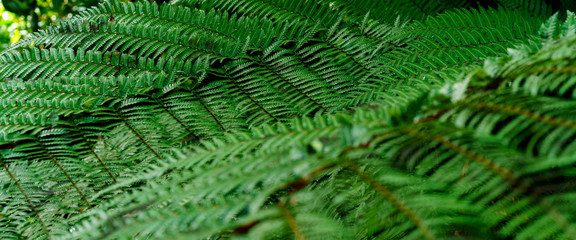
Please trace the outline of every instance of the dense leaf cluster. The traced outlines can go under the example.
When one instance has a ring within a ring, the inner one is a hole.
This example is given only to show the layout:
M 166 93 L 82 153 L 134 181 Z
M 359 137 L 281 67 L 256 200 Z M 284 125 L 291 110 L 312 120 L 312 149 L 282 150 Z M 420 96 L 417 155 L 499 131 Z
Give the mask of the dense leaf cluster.
M 570 203 L 575 200 L 576 128 L 576 60 L 576 16 L 568 11 L 550 17 L 552 10 L 573 8 L 569 1 L 551 5 L 545 1 L 496 1 L 497 8 L 482 8 L 466 2 L 459 4 L 442 1 L 384 1 L 376 4 L 359 0 L 314 1 L 250 0 L 183 0 L 160 5 L 146 1 L 131 3 L 110 0 L 15 44 L 0 55 L 0 207 L 0 239 L 220 239 L 572 239 L 576 238 L 576 211 Z

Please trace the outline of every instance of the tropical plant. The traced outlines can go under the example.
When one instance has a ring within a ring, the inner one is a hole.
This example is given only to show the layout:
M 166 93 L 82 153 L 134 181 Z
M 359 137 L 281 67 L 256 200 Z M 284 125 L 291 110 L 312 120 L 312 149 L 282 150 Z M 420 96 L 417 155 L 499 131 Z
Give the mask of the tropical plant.
M 0 15 L 2 15 L 0 22 L 0 30 L 2 33 L 0 36 L 0 51 L 3 51 L 13 43 L 24 37 L 31 32 L 38 31 L 39 28 L 54 24 L 78 11 L 97 5 L 99 0 L 4 0 L 0 2 Z
M 184 0 L 167 3 L 108 1 L 16 43 L 0 55 L 0 229 L 0 239 L 490 239 L 576 239 L 576 209 L 571 204 L 576 198 L 576 18 L 570 1 L 493 1 L 487 7 L 464 1 L 387 1 L 333 0 L 329 1 Z

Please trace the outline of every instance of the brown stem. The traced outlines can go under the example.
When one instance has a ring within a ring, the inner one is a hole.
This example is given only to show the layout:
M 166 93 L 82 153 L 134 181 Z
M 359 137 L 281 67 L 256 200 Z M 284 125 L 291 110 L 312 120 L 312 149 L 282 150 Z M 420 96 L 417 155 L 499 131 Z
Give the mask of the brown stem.
M 32 210 L 37 217 L 40 224 L 45 232 L 46 232 L 48 239 L 51 239 L 50 232 L 48 228 L 46 226 L 41 218 L 39 213 L 29 197 L 26 193 L 23 188 L 19 182 L 15 177 L 3 160 L 0 159 L 0 161 L 3 167 L 6 171 L 12 180 L 14 181 L 18 188 L 25 198 L 29 205 Z
M 76 184 L 68 173 L 54 156 L 51 154 L 49 152 L 38 138 L 35 140 L 37 141 L 44 151 L 50 158 L 58 167 L 65 175 L 69 181 L 77 191 L 80 195 L 87 205 L 87 207 L 90 207 L 91 205 L 89 201 L 88 201 L 86 197 Z
M 289 226 L 294 234 L 296 239 L 299 240 L 306 240 L 305 236 L 304 236 L 299 227 L 294 217 L 286 207 L 283 201 L 279 200 L 277 204 L 281 210 Z
M 417 227 L 423 235 L 425 239 L 431 240 L 436 238 L 428 225 L 424 221 L 421 217 L 416 214 L 410 207 L 406 205 L 399 199 L 389 190 L 374 179 L 370 176 L 365 173 L 359 168 L 355 164 L 349 163 L 347 167 L 356 173 L 360 178 L 373 187 L 376 191 L 382 195 L 389 201 L 398 209 L 406 215 Z

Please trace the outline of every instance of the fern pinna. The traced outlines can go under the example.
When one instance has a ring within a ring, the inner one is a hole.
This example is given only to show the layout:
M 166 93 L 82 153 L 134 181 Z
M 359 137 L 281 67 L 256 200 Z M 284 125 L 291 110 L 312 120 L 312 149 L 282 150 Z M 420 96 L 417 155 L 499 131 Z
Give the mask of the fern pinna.
M 72 18 L 26 38 L 0 54 L 0 226 L 0 239 L 292 239 L 576 239 L 576 212 L 570 202 L 575 199 L 576 130 L 574 60 L 576 33 L 576 16 L 567 10 L 574 7 L 570 1 L 488 1 L 481 6 L 467 1 L 459 3 L 436 1 L 330 1 L 182 0 L 160 5 L 148 2 L 107 1 Z

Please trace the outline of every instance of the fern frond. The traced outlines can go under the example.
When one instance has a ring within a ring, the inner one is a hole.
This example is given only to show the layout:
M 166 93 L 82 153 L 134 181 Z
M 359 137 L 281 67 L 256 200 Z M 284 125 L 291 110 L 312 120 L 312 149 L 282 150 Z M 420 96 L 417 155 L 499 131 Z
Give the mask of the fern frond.
M 435 1 L 388 1 L 373 3 L 351 0 L 322 1 L 186 0 L 168 4 L 107 2 L 17 44 L 0 55 L 0 196 L 0 238 L 67 239 L 165 238 L 176 239 L 229 238 L 296 239 L 499 239 L 576 239 L 576 213 L 570 203 L 576 192 L 574 180 L 576 121 L 574 110 L 574 69 L 575 15 L 569 12 L 561 22 L 556 14 L 538 30 L 542 17 L 552 6 L 509 3 L 538 12 L 456 8 L 472 5 L 468 0 L 458 3 Z
M 384 54 L 370 74 L 380 78 L 374 77 L 360 84 L 354 93 L 349 95 L 348 100 L 343 102 L 341 107 L 348 107 L 363 103 L 369 103 L 375 100 L 393 103 L 403 99 L 398 96 L 407 92 L 428 91 L 443 86 L 451 76 L 461 74 L 467 71 L 469 66 L 477 66 L 485 59 L 489 57 L 502 56 L 508 48 L 536 37 L 538 20 L 531 17 L 524 12 L 513 12 L 505 10 L 456 10 L 447 12 L 422 22 L 415 22 L 403 28 L 401 32 L 390 37 L 391 41 L 404 42 L 406 47 L 392 49 Z M 526 19 L 521 22 L 516 19 Z M 415 98 L 405 98 L 409 101 Z M 415 86 L 417 89 L 409 89 Z
M 504 7 L 510 9 L 522 9 L 530 11 L 535 13 L 536 14 L 545 16 L 549 16 L 551 15 L 553 11 L 552 6 L 548 5 L 546 1 L 540 0 L 523 1 L 513 0 L 499 0 L 498 3 Z
M 29 80 L 34 79 L 49 78 L 69 76 L 73 77 L 84 76 L 109 76 L 130 75 L 135 76 L 147 74 L 152 74 L 156 76 L 165 75 L 172 73 L 188 74 L 194 77 L 194 63 L 189 61 L 185 62 L 176 62 L 172 59 L 160 59 L 156 60 L 109 52 L 87 51 L 80 49 L 75 52 L 71 49 L 59 49 L 53 48 L 49 50 L 45 49 L 32 48 L 23 50 L 21 54 L 17 52 L 4 53 L 0 57 L 1 64 L 0 69 L 5 79 L 11 79 L 16 78 Z

